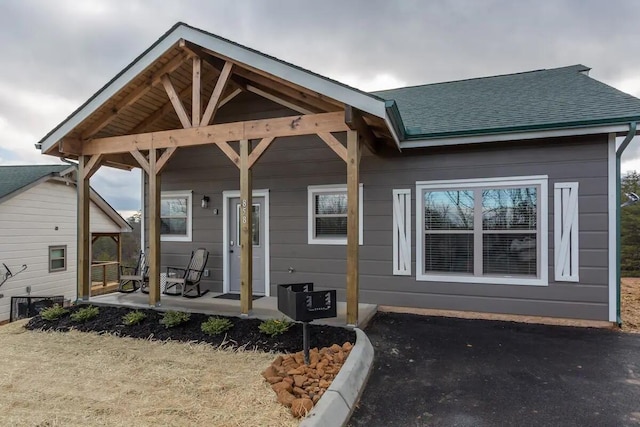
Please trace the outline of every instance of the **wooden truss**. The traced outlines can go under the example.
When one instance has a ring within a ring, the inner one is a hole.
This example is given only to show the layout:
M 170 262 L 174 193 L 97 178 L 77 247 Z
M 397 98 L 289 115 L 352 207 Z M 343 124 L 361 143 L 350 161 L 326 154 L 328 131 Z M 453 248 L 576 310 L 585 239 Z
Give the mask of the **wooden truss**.
M 347 323 L 356 325 L 358 321 L 359 269 L 359 214 L 359 168 L 362 143 L 375 153 L 377 149 L 376 136 L 359 111 L 300 88 L 295 88 L 286 82 L 213 54 L 189 43 L 181 42 L 183 52 L 151 74 L 144 85 L 139 86 L 120 99 L 113 108 L 99 115 L 78 135 L 62 139 L 58 145 L 58 152 L 78 157 L 79 163 L 78 186 L 78 290 L 80 298 L 89 298 L 89 178 L 103 165 L 127 167 L 139 166 L 148 177 L 149 273 L 149 305 L 158 305 L 160 301 L 160 211 L 161 173 L 178 149 L 199 145 L 216 145 L 240 171 L 241 206 L 252 206 L 252 168 L 277 138 L 300 135 L 316 135 L 346 163 L 348 210 L 347 241 Z M 211 125 L 219 108 L 244 91 L 255 93 L 300 113 L 295 116 Z M 116 136 L 99 136 L 122 112 L 152 90 L 163 88 L 168 101 L 123 134 Z M 241 313 L 247 315 L 252 309 L 252 246 L 251 242 L 252 216 L 249 209 L 241 210 Z M 192 68 L 190 86 L 178 90 L 170 74 L 189 60 Z M 144 132 L 172 111 L 176 114 L 182 128 Z M 206 79 L 216 79 L 206 103 L 202 95 Z M 333 133 L 346 133 L 346 147 Z M 186 107 L 183 99 L 190 94 L 191 108 Z M 235 151 L 229 143 L 239 141 L 239 152 Z

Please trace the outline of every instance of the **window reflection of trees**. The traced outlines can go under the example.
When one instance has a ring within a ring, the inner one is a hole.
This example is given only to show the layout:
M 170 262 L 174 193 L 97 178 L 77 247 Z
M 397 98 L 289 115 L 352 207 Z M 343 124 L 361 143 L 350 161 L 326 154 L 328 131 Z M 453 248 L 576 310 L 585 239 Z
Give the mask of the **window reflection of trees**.
M 483 229 L 488 230 L 506 230 L 510 229 L 531 230 L 535 230 L 537 226 L 537 193 L 536 188 L 509 188 L 505 189 L 493 189 L 483 190 L 482 194 L 483 210 Z
M 428 192 L 424 194 L 425 224 L 425 230 L 446 230 L 448 229 L 473 230 L 473 219 L 474 197 L 473 191 L 437 191 L 435 192 Z

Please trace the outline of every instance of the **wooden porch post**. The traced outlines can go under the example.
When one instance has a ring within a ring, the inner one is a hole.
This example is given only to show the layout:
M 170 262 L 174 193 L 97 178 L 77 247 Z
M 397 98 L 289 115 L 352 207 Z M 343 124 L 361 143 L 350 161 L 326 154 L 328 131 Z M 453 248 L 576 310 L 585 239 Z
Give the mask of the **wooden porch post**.
M 240 191 L 241 205 L 240 209 L 241 235 L 241 266 L 240 270 L 241 312 L 242 315 L 248 315 L 252 308 L 252 221 L 253 217 L 252 212 L 252 176 L 249 161 L 250 141 L 245 139 L 240 141 Z
M 149 255 L 148 259 L 149 273 L 149 306 L 158 306 L 160 303 L 160 257 L 161 253 L 160 242 L 160 217 L 161 185 L 160 174 L 157 168 L 157 150 L 152 147 L 149 151 L 149 171 L 148 175 L 149 181 L 149 197 L 148 195 L 149 213 Z
M 78 300 L 88 300 L 90 295 L 90 229 L 89 224 L 90 194 L 89 179 L 87 167 L 90 157 L 81 155 L 78 159 L 77 190 L 77 288 Z
M 358 132 L 350 129 L 347 133 L 347 195 L 348 207 L 347 230 L 347 281 L 346 285 L 347 305 L 347 324 L 352 325 L 357 325 L 358 321 L 359 277 L 359 176 L 360 146 L 358 136 Z

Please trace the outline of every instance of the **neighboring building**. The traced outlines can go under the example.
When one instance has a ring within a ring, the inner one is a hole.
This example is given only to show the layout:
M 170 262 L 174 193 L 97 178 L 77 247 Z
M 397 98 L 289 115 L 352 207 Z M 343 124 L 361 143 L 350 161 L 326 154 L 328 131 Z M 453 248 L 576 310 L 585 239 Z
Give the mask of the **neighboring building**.
M 0 277 L 5 275 L 4 263 L 15 274 L 25 264 L 27 269 L 6 281 L 0 288 L 0 322 L 8 320 L 10 315 L 10 301 L 12 296 L 26 296 L 28 286 L 32 296 L 62 296 L 75 302 L 77 292 L 76 280 L 77 212 L 76 181 L 77 167 L 69 165 L 32 165 L 26 166 L 0 166 Z M 117 235 L 132 230 L 126 221 L 96 193 L 92 191 L 90 212 L 91 232 Z
M 636 133 L 636 121 L 640 120 L 640 100 L 588 77 L 588 67 L 576 66 L 366 93 L 185 24 L 179 23 L 41 141 L 42 153 L 79 159 L 91 171 L 97 164 L 144 168 L 146 172 L 145 219 L 151 259 L 150 305 L 159 303 L 159 265 L 185 265 L 192 250 L 201 246 L 210 250 L 206 283 L 212 290 L 243 293 L 242 313 L 252 309 L 246 293 L 276 295 L 276 284 L 313 281 L 317 287 L 337 289 L 339 298 L 347 300 L 349 323 L 357 323 L 357 301 L 389 305 L 618 321 L 619 314 L 616 213 L 619 205 L 616 137 L 626 137 L 622 150 Z M 253 215 L 241 207 L 253 187 Z M 238 243 L 253 240 L 253 251 Z

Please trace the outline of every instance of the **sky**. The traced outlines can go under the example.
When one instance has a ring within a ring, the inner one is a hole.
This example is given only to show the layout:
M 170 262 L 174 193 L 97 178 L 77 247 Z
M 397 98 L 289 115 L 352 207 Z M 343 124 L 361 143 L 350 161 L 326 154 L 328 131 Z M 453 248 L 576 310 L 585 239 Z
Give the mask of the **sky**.
M 364 0 L 338 1 L 242 0 L 226 1 L 204 0 L 158 1 L 128 0 L 1 0 L 0 8 L 0 164 L 59 163 L 58 159 L 40 154 L 34 145 L 179 20 L 367 91 L 565 66 L 581 63 L 592 68 L 589 76 L 640 98 L 640 26 L 636 24 L 640 11 L 640 0 L 540 0 L 527 2 L 507 0 Z M 90 183 L 109 203 L 126 216 L 140 208 L 140 173 L 101 168 Z M 640 170 L 640 138 L 636 138 L 623 156 L 623 171 Z

